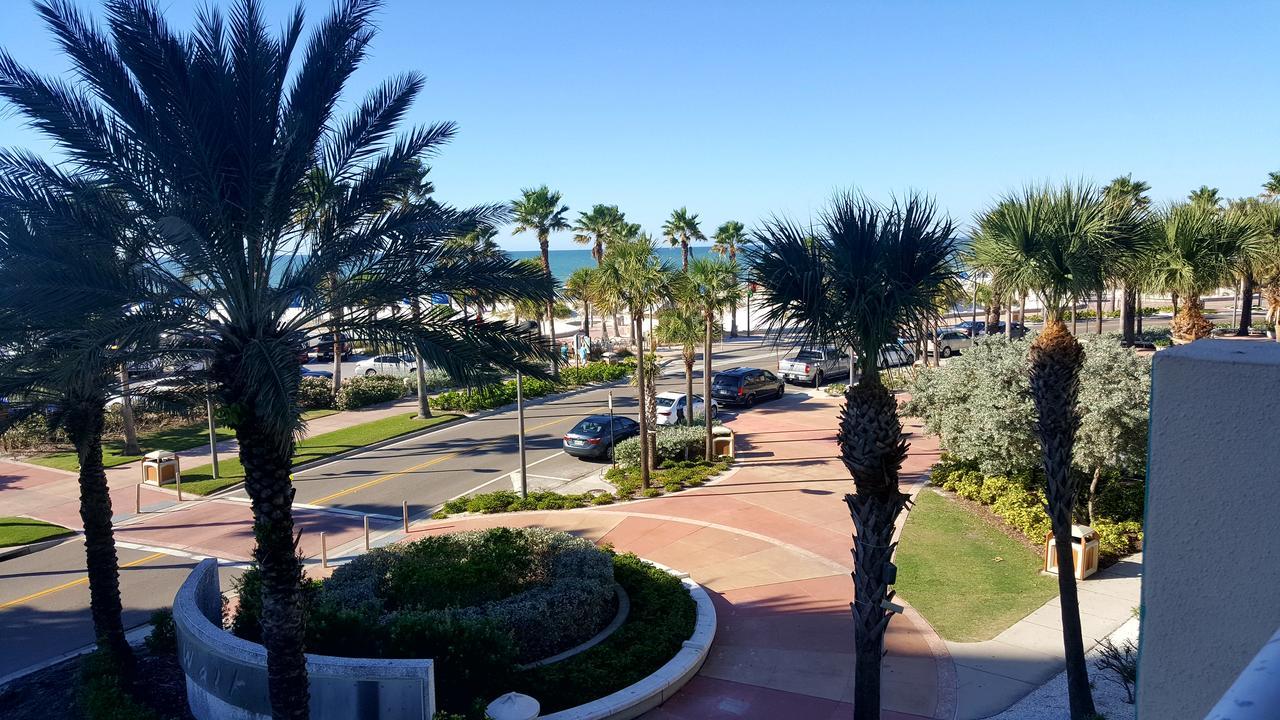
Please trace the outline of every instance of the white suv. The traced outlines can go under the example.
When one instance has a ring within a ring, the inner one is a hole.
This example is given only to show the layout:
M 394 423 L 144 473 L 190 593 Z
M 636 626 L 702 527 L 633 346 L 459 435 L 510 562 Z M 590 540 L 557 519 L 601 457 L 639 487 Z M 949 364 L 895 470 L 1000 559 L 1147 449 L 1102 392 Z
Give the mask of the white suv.
M 388 375 L 398 377 L 408 377 L 416 372 L 416 360 L 413 355 L 382 354 L 359 362 L 355 366 L 355 375 L 361 376 Z

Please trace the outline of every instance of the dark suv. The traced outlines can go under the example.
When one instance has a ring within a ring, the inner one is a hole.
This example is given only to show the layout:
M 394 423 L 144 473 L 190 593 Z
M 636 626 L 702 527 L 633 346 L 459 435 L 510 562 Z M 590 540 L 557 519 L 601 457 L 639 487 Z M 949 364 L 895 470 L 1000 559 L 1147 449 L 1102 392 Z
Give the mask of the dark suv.
M 749 367 L 739 367 L 719 372 L 714 375 L 712 383 L 712 398 L 723 405 L 736 404 L 751 406 L 760 399 L 781 397 L 785 391 L 785 382 L 770 371 Z

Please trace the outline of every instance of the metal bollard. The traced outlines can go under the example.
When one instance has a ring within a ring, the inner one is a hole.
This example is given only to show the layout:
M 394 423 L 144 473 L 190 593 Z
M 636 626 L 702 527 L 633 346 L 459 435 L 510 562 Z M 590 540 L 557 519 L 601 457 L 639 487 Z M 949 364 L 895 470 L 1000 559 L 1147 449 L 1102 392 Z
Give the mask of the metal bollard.
M 403 527 L 405 534 L 409 533 L 409 516 L 408 505 L 407 501 L 403 501 L 402 505 L 403 515 Z
M 326 533 L 322 531 L 320 532 L 321 550 L 321 554 L 322 568 L 328 568 L 327 553 L 327 546 Z
M 364 523 L 364 546 L 365 552 L 370 552 L 370 529 L 369 516 L 365 515 L 363 519 Z
M 141 484 L 137 484 L 135 487 L 135 514 L 141 514 L 141 502 L 140 498 L 141 492 Z

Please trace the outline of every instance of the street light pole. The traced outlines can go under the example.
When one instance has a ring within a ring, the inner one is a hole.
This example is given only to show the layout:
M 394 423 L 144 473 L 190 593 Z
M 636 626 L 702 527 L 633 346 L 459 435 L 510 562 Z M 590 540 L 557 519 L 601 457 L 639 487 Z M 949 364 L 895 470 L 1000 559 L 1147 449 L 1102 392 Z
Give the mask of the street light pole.
M 219 471 L 216 429 L 211 399 L 208 393 L 208 387 L 206 384 L 206 401 L 208 425 L 209 441 L 211 456 L 212 479 L 219 479 Z
M 525 433 L 522 382 L 522 373 L 518 370 L 516 374 L 518 428 L 518 439 L 520 483 L 520 491 L 522 499 L 527 497 L 527 491 Z
M 610 420 L 610 433 L 611 437 L 610 454 L 612 463 L 616 465 L 616 440 L 614 426 L 614 406 L 612 390 L 608 390 L 608 405 Z

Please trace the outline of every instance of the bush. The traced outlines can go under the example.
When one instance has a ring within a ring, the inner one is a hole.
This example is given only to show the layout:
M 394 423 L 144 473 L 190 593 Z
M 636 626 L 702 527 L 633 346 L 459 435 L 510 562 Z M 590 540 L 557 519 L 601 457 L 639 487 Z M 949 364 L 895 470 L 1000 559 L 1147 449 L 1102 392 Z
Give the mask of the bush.
M 1096 518 L 1091 527 L 1099 534 L 1099 546 L 1103 555 L 1118 557 L 1128 555 L 1136 551 L 1142 540 L 1142 527 L 1140 522 L 1134 521 L 1124 521 L 1116 522 L 1102 518 Z
M 433 658 L 437 703 L 440 708 L 457 712 L 470 710 L 475 698 L 494 696 L 493 689 L 509 685 L 516 661 L 516 650 L 509 633 L 492 620 L 458 617 L 443 611 L 426 612 L 408 611 L 393 615 L 386 623 L 387 644 L 384 656 L 390 658 Z
M 155 611 L 151 617 L 152 630 L 145 639 L 145 645 L 152 654 L 161 655 L 172 654 L 176 652 L 176 628 L 171 609 L 166 608 Z
M 727 470 L 731 466 L 728 458 L 713 462 L 699 461 L 666 461 L 661 468 L 652 472 L 650 478 L 652 485 L 641 494 L 645 497 L 656 497 L 661 493 L 656 487 L 661 487 L 668 492 L 673 492 L 702 485 L 710 478 Z M 639 467 L 625 467 L 619 466 L 609 469 L 604 476 L 606 480 L 615 486 L 617 497 L 622 500 L 631 499 L 640 489 L 641 480 Z
M 314 377 L 306 377 L 300 381 L 297 399 L 299 407 L 304 410 L 331 409 L 335 408 L 335 396 L 332 389 L 331 381 L 327 379 Z
M 620 380 L 630 374 L 634 368 L 634 364 L 612 364 L 604 362 L 592 362 L 579 367 L 565 367 L 561 369 L 561 383 L 569 387 Z
M 443 371 L 435 369 L 426 369 L 424 373 L 424 387 L 427 393 L 437 392 L 453 386 L 453 382 L 449 375 Z M 405 395 L 416 397 L 417 393 L 417 377 L 415 373 L 402 379 Z
M 694 425 L 660 426 L 657 430 L 656 440 L 657 452 L 657 465 L 668 460 L 702 459 L 705 452 L 705 426 L 695 423 Z M 614 459 L 619 467 L 631 468 L 640 467 L 640 437 L 633 437 L 618 443 L 615 448 Z M 713 420 L 713 425 L 721 425 L 721 421 Z
M 336 399 L 337 407 L 342 410 L 351 410 L 375 404 L 397 400 L 404 396 L 405 388 L 403 381 L 397 377 L 382 375 L 367 376 L 352 378 L 343 382 Z
M 77 693 L 78 705 L 86 720 L 160 720 L 156 713 L 133 698 L 120 677 L 115 661 L 106 651 L 98 650 L 86 657 L 81 669 L 81 683 Z
M 839 396 L 843 396 L 847 388 L 847 384 L 842 382 L 834 382 L 828 384 L 825 388 L 826 394 L 834 397 Z

